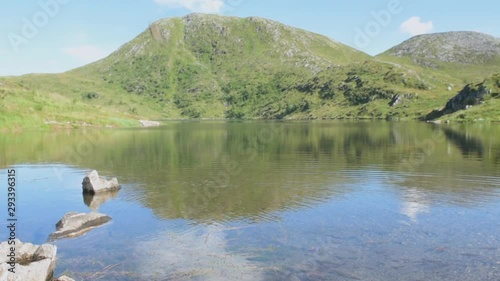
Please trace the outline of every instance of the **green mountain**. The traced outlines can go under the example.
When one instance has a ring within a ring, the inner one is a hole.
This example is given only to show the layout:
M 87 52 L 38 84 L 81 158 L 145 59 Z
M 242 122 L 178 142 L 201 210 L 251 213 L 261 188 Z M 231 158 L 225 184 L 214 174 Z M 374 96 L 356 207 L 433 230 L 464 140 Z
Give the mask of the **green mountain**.
M 276 119 L 349 119 L 370 118 L 393 119 L 423 119 L 434 109 L 440 108 L 464 85 L 462 67 L 465 62 L 474 69 L 486 64 L 485 72 L 474 72 L 474 79 L 478 81 L 491 74 L 499 65 L 495 60 L 460 62 L 447 62 L 447 68 L 456 64 L 455 72 L 448 72 L 415 63 L 405 56 L 398 57 L 390 55 L 391 51 L 375 58 L 326 37 L 262 18 L 242 18 L 197 14 L 193 14 L 180 18 L 163 19 L 152 24 L 145 31 L 103 60 L 65 73 L 52 75 L 32 75 L 0 78 L 0 129 L 53 126 L 63 127 L 88 126 L 135 126 L 139 119 L 195 118 Z M 488 42 L 484 57 L 494 49 Z M 491 119 L 499 120 L 500 114 L 490 114 Z
M 459 77 L 468 82 L 482 79 L 494 73 L 500 73 L 500 39 L 492 36 L 476 32 L 447 32 L 445 33 L 427 34 L 414 37 L 400 44 L 377 56 L 378 58 L 396 62 L 414 64 L 439 71 L 445 72 L 454 76 Z
M 86 75 L 91 75 L 110 84 L 116 84 L 127 93 L 146 97 L 164 105 L 167 110 L 182 116 L 194 118 L 204 117 L 215 118 L 266 117 L 262 107 L 283 97 L 282 91 L 297 79 L 316 74 L 326 69 L 369 59 L 368 55 L 322 36 L 287 26 L 270 20 L 258 18 L 248 18 L 244 19 L 209 15 L 193 14 L 185 17 L 161 20 L 152 24 L 147 30 L 104 60 L 74 71 Z

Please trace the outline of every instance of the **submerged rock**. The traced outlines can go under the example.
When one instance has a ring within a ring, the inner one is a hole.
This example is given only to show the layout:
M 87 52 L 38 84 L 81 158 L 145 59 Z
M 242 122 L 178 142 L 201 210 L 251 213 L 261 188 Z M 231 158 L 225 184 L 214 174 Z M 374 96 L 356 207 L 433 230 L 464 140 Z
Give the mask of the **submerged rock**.
M 70 212 L 65 215 L 56 225 L 57 231 L 51 234 L 49 238 L 51 241 L 62 238 L 71 238 L 79 236 L 84 234 L 94 228 L 102 225 L 107 222 L 111 220 L 111 217 L 103 214 L 95 213 L 82 213 Z
M 99 176 L 97 171 L 93 170 L 88 174 L 84 177 L 82 184 L 83 192 L 93 194 L 103 192 L 115 191 L 121 188 L 116 178 L 112 178 L 111 180 L 107 180 Z
M 52 279 L 53 273 L 55 267 L 56 259 L 57 247 L 51 244 L 35 245 L 28 243 L 23 243 L 17 239 L 7 242 L 2 242 L 0 245 L 0 259 L 1 263 L 0 270 L 0 280 L 4 281 L 47 281 Z M 14 263 L 11 263 L 11 247 L 15 247 L 15 259 Z M 15 244 L 11 243 L 15 240 Z

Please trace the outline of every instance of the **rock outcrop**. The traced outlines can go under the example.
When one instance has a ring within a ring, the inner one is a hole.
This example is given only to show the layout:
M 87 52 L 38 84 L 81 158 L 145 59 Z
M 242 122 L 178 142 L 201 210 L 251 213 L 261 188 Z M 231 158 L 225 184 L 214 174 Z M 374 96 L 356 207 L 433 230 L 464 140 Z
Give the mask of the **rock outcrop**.
M 157 127 L 161 125 L 161 123 L 156 121 L 142 120 L 138 121 L 140 122 L 141 126 L 146 127 Z
M 112 178 L 111 180 L 107 180 L 99 176 L 97 171 L 93 170 L 88 174 L 84 177 L 82 184 L 83 192 L 93 194 L 103 192 L 115 191 L 121 188 L 116 178 Z
M 0 244 L 0 258 L 1 262 L 0 271 L 0 280 L 5 281 L 47 281 L 52 279 L 53 273 L 55 267 L 56 259 L 57 247 L 51 244 L 35 245 L 28 243 L 22 243 L 19 239 L 14 240 L 16 245 L 10 245 L 9 242 L 4 242 Z M 15 260 L 13 265 L 11 262 L 11 257 L 8 256 L 11 254 L 11 247 L 15 247 Z M 8 270 L 13 268 L 14 273 Z
M 409 100 L 413 100 L 418 98 L 418 94 L 397 94 L 393 96 L 390 103 L 388 104 L 392 107 L 395 107 L 403 103 L 404 101 Z
M 65 215 L 56 225 L 56 231 L 49 236 L 49 240 L 53 241 L 57 239 L 66 238 L 71 238 L 79 236 L 84 234 L 92 229 L 102 225 L 107 222 L 111 220 L 111 217 L 103 214 L 95 213 L 82 213 L 70 212 Z
M 476 84 L 468 84 L 454 97 L 450 99 L 442 110 L 434 110 L 426 116 L 426 120 L 433 120 L 441 117 L 445 115 L 454 113 L 462 110 L 466 110 L 472 107 L 481 105 L 491 99 L 500 99 L 500 74 L 496 74 L 486 79 L 482 83 Z
M 485 86 L 481 84 L 476 87 L 472 85 L 468 85 L 454 97 L 448 102 L 443 110 L 443 113 L 446 114 L 452 113 L 457 111 L 467 109 L 470 107 L 482 104 L 485 98 L 490 92 Z

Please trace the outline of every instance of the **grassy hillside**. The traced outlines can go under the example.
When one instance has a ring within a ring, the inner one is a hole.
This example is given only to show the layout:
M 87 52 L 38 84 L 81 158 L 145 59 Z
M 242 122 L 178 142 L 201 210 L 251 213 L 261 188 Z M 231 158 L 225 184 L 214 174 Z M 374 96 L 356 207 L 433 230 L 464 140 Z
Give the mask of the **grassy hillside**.
M 270 119 L 344 119 L 349 118 L 412 119 L 423 118 L 431 111 L 445 105 L 465 84 L 462 75 L 413 63 L 409 57 L 382 56 L 375 58 L 323 36 L 260 18 L 240 18 L 193 14 L 185 17 L 165 19 L 153 23 L 149 28 L 105 59 L 63 74 L 51 75 L 32 75 L 0 78 L 0 129 L 59 127 L 100 126 L 136 126 L 139 119 L 195 118 Z M 489 64 L 480 72 L 478 63 L 472 76 L 484 78 L 489 71 Z M 494 62 L 491 67 L 498 67 Z
M 0 130 L 16 130 L 26 128 L 43 129 L 51 127 L 64 128 L 70 128 L 86 126 L 111 127 L 138 126 L 139 116 L 143 118 L 157 116 L 160 108 L 153 103 L 136 96 L 124 96 L 117 89 L 95 79 L 69 73 L 53 75 L 30 75 L 18 77 L 6 77 L 0 78 Z M 142 117 L 137 114 L 138 110 L 143 112 Z
M 290 84 L 303 77 L 312 76 L 328 68 L 332 68 L 354 62 L 370 59 L 368 55 L 319 35 L 286 26 L 269 20 L 258 18 L 237 18 L 194 14 L 186 17 L 161 20 L 151 25 L 149 29 L 114 53 L 107 59 L 74 71 L 94 76 L 111 84 L 117 85 L 129 95 L 136 95 L 152 99 L 161 104 L 170 115 L 178 114 L 190 118 L 235 118 L 248 117 L 253 118 L 266 117 L 262 107 L 269 103 L 285 97 L 278 84 Z
M 500 74 L 496 74 L 486 79 L 481 83 L 474 83 L 466 85 L 456 96 L 449 100 L 443 109 L 430 113 L 426 118 L 431 120 L 435 119 L 452 120 L 464 122 L 485 120 L 494 121 L 500 121 Z

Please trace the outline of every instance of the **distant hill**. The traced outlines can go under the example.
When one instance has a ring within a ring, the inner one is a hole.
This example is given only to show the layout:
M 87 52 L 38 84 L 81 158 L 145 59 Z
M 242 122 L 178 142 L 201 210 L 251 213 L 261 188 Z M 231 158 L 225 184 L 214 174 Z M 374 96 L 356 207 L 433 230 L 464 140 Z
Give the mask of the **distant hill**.
M 400 44 L 377 56 L 379 58 L 390 60 L 404 59 L 398 61 L 403 63 L 405 58 L 407 62 L 410 62 L 428 68 L 447 71 L 449 74 L 459 76 L 465 80 L 472 80 L 485 77 L 500 71 L 500 39 L 492 36 L 476 32 L 447 32 L 445 33 L 427 34 L 414 37 Z

